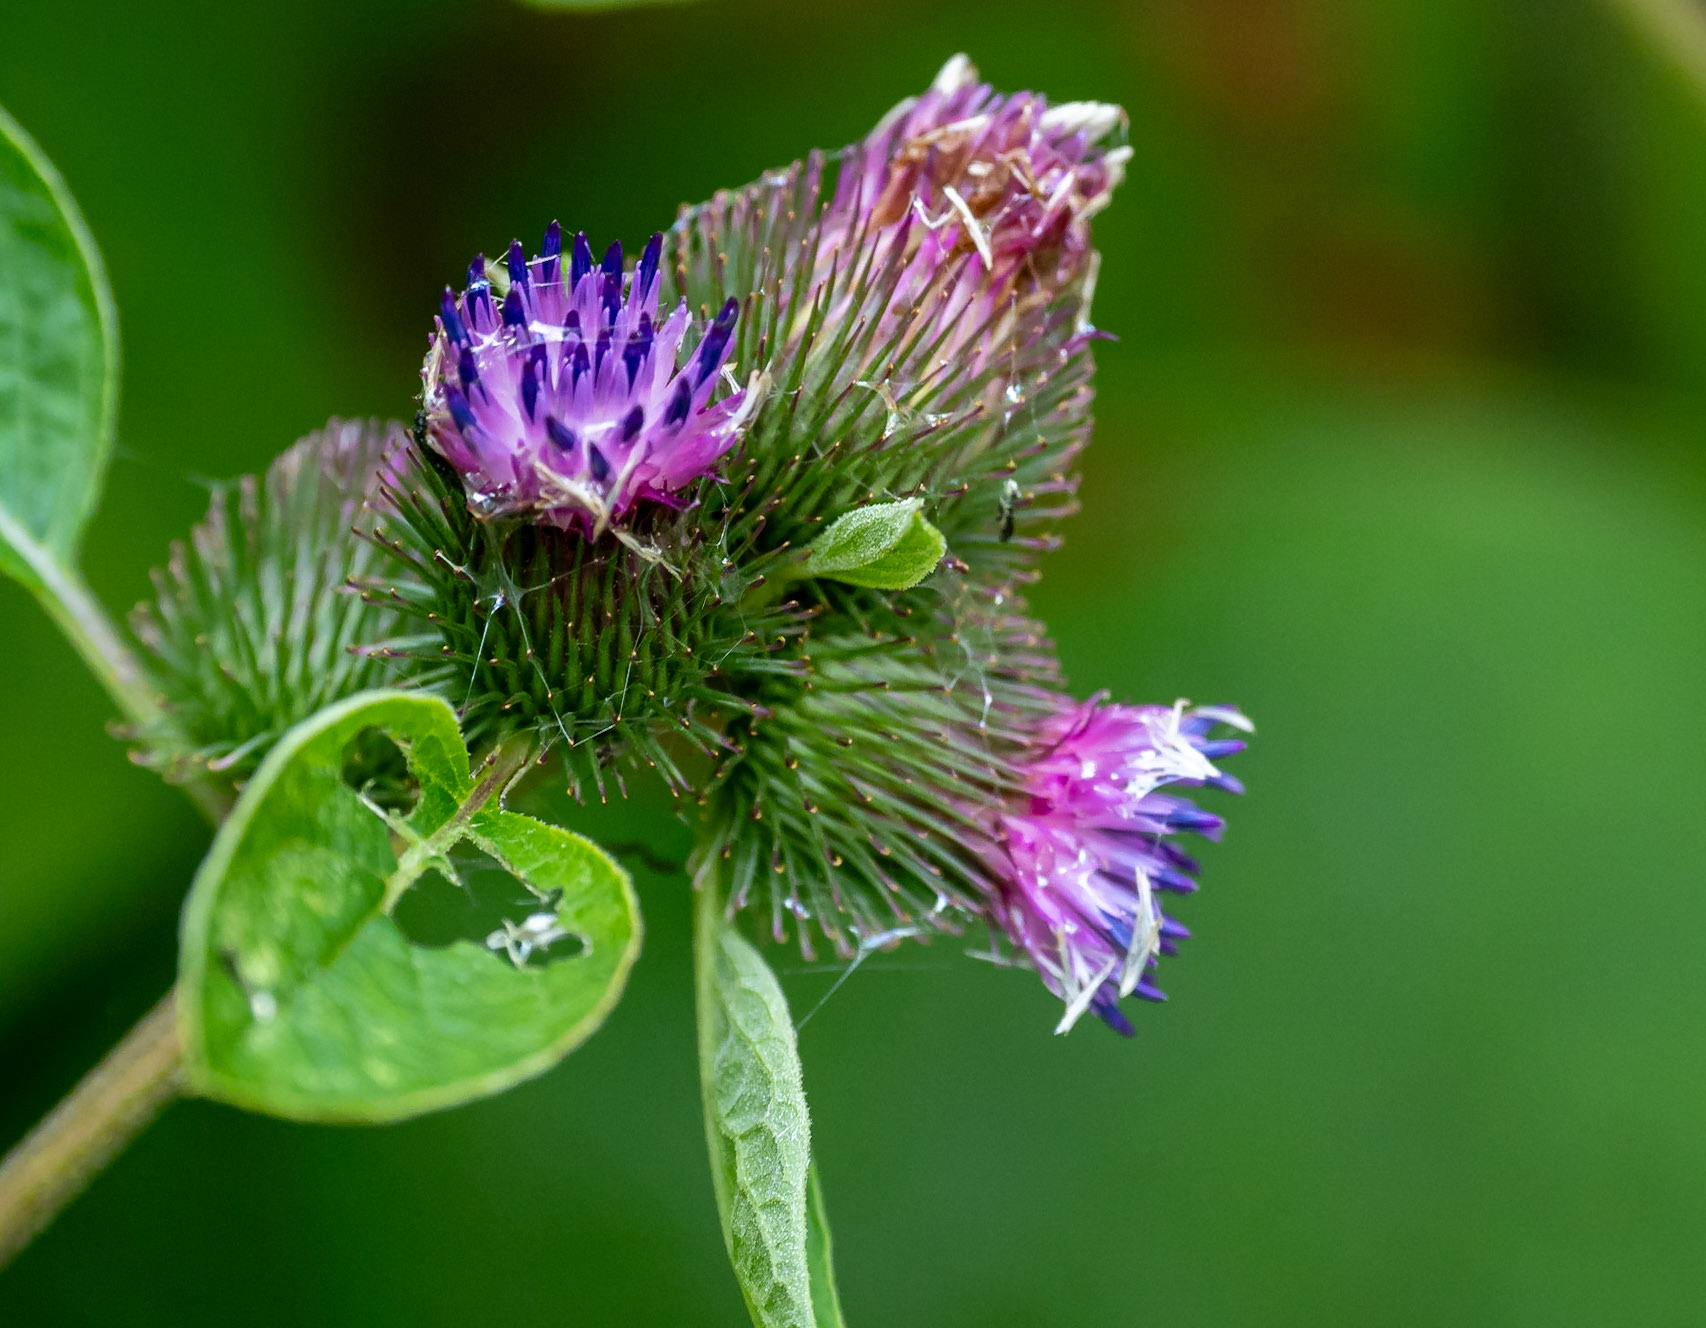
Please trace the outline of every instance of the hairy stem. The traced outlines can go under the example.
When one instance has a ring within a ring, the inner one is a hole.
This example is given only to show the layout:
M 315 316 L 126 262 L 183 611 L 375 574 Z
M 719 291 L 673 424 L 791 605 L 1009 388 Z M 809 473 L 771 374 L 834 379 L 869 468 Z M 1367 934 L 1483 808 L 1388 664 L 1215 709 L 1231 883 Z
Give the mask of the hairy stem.
M 30 590 L 112 698 L 128 725 L 138 729 L 156 727 L 166 719 L 154 684 L 76 569 L 62 564 L 32 541 L 6 512 L 0 508 L 0 538 L 22 562 L 20 581 Z M 214 780 L 198 779 L 183 783 L 184 792 L 215 825 L 230 811 L 231 793 Z
M 0 540 L 20 561 L 17 578 L 34 594 L 131 722 L 139 725 L 158 721 L 162 712 L 147 677 L 76 570 L 61 563 L 33 540 L 4 509 L 0 507 Z
M 0 1162 L 0 1268 L 29 1243 L 179 1092 L 180 1053 L 174 995 L 169 992 L 33 1131 Z

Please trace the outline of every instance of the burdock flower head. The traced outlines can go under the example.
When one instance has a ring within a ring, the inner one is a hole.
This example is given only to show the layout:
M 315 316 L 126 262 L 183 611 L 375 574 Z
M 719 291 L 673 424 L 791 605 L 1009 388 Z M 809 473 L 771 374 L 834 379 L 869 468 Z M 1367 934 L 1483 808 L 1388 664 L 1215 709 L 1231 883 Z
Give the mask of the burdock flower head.
M 576 234 L 565 263 L 561 227 L 554 222 L 545 234 L 541 255 L 529 261 L 519 240 L 511 245 L 504 268 L 489 273 L 482 257 L 473 262 L 464 294 L 446 289 L 423 373 L 425 423 L 431 443 L 463 476 L 471 510 L 480 516 L 527 515 L 536 521 L 597 536 L 645 500 L 680 508 L 689 485 L 712 470 L 737 439 L 751 403 L 748 394 L 722 379 L 739 306 L 727 300 L 695 341 L 686 300 L 659 321 L 659 266 L 664 239 L 654 234 L 633 270 L 625 274 L 622 245 L 615 243 L 596 266 L 584 234 Z
M 1065 1028 L 1089 1008 L 1123 1031 L 1122 996 L 1156 996 L 1151 969 L 1183 934 L 1155 900 L 1191 886 L 1194 867 L 1173 836 L 1220 827 L 1168 786 L 1231 785 L 1213 763 L 1235 746 L 1209 736 L 1215 724 L 1243 725 L 1236 712 L 1067 702 L 1052 644 L 1022 598 L 1077 499 L 1073 463 L 1091 428 L 1094 253 L 1090 228 L 1126 169 L 1118 107 L 994 92 L 957 56 L 921 95 L 903 102 L 861 140 L 834 154 L 817 153 L 685 211 L 629 268 L 618 245 L 602 259 L 552 226 L 536 259 L 513 244 L 504 264 L 474 263 L 464 293 L 445 293 L 424 371 L 423 424 L 409 471 L 385 488 L 371 537 L 397 561 L 360 581 L 372 607 L 405 621 L 375 652 L 455 700 L 467 733 L 486 743 L 525 727 L 558 752 L 576 795 L 651 770 L 704 808 L 694 870 L 736 913 L 747 908 L 810 955 L 818 937 L 849 958 L 902 937 L 988 929 L 1008 936 L 1067 1006 Z
M 1210 737 L 1220 725 L 1248 733 L 1252 727 L 1236 709 L 1111 705 L 1096 697 L 1081 704 L 1067 702 L 1040 728 L 1034 752 L 1025 765 L 1024 801 L 999 815 L 999 846 L 991 853 L 992 918 L 1027 955 L 1049 988 L 1067 1003 L 1057 1031 L 1066 1031 L 1087 1008 L 1123 1034 L 1133 1031 L 1117 1002 L 1132 994 L 1151 1000 L 1165 999 L 1151 979 L 1158 958 L 1190 934 L 1159 907 L 1160 892 L 1194 892 L 1197 864 L 1170 840 L 1182 831 L 1217 839 L 1223 822 L 1182 797 L 1159 791 L 1168 786 L 1208 786 L 1239 793 L 1242 787 L 1213 763 L 1244 748 L 1242 739 Z
M 1026 264 L 1044 286 L 1063 283 L 1090 254 L 1089 220 L 1110 202 L 1131 150 L 1106 141 L 1125 121 L 1119 107 L 1085 101 L 1051 106 L 1043 96 L 1025 92 L 1004 96 L 980 81 L 975 67 L 962 55 L 948 62 L 927 92 L 896 107 L 851 155 L 839 181 L 831 213 L 861 218 L 875 231 L 907 222 L 908 243 L 936 261 L 957 252 L 975 252 L 990 284 L 1000 285 Z

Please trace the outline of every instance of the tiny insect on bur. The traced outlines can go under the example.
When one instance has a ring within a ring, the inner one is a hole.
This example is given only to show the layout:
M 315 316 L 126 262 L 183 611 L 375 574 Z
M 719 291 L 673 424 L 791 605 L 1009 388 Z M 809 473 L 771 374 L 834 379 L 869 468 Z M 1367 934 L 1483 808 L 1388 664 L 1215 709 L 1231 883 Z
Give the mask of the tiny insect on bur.
M 1004 481 L 999 500 L 999 521 L 998 538 L 1001 543 L 1009 543 L 1015 532 L 1016 514 L 1022 495 L 1019 484 L 1011 477 Z

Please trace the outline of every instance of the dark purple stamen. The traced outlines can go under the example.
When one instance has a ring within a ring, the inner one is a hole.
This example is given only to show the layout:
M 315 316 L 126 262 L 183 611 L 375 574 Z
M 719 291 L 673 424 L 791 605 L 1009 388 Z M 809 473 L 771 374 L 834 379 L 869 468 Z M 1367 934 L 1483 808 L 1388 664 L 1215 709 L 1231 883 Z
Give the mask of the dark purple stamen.
M 479 303 L 484 302 L 486 313 L 489 317 L 492 309 L 489 278 L 487 276 L 483 254 L 476 257 L 469 266 L 467 291 L 464 306 L 470 318 L 477 317 Z
M 503 321 L 506 326 L 523 326 L 527 321 L 527 313 L 520 286 L 512 286 L 504 299 L 503 308 Z
M 507 255 L 507 267 L 512 285 L 527 286 L 529 279 L 529 271 L 522 243 L 517 239 L 512 242 Z
M 649 315 L 642 313 L 637 331 L 629 340 L 623 352 L 624 363 L 627 368 L 630 388 L 636 380 L 641 367 L 650 351 L 654 335 L 654 329 Z
M 1114 1000 L 1105 996 L 1099 996 L 1091 1002 L 1091 1010 L 1111 1028 L 1123 1036 L 1130 1037 L 1135 1035 L 1135 1028 Z
M 560 222 L 555 220 L 546 228 L 541 247 L 541 278 L 547 284 L 553 284 L 557 279 L 561 249 L 562 233 Z
M 459 350 L 458 361 L 458 374 L 462 387 L 465 392 L 471 388 L 478 380 L 478 373 L 473 352 L 470 346 L 464 346 Z
M 677 378 L 670 402 L 666 410 L 664 421 L 666 425 L 678 426 L 685 422 L 691 409 L 692 390 L 691 385 L 685 375 Z
M 614 323 L 622 304 L 622 282 L 620 273 L 612 274 L 605 272 L 602 281 L 601 297 L 606 319 Z
M 656 277 L 660 263 L 664 237 L 660 231 L 652 235 L 645 248 L 637 268 L 633 289 L 640 298 L 644 298 L 649 291 Z
M 623 269 L 624 251 L 620 240 L 611 243 L 604 256 L 601 266 L 603 272 L 608 276 L 616 276 L 619 280 Z
M 581 377 L 591 371 L 591 360 L 584 341 L 576 345 L 570 359 L 570 368 L 573 382 L 578 382 Z
M 645 417 L 644 409 L 636 404 L 622 422 L 620 434 L 622 442 L 630 442 L 639 432 L 644 425 Z
M 612 336 L 610 328 L 603 328 L 598 333 L 595 344 L 595 350 L 592 363 L 595 370 L 601 366 L 610 350 L 612 341 Z
M 566 452 L 572 452 L 578 442 L 573 431 L 565 426 L 554 416 L 546 416 L 545 429 L 550 441 Z
M 723 306 L 701 345 L 697 358 L 697 380 L 701 384 L 716 372 L 725 349 L 732 335 L 733 326 L 738 313 L 738 301 L 732 296 Z
M 592 270 L 593 262 L 589 243 L 584 232 L 578 232 L 575 237 L 571 250 L 570 283 L 571 289 L 578 285 L 579 281 Z
M 453 420 L 459 429 L 465 432 L 475 426 L 475 418 L 468 402 L 462 391 L 452 384 L 445 387 L 445 399 Z
M 441 301 L 441 318 L 447 335 L 452 342 L 461 345 L 469 345 L 470 339 L 467 330 L 458 312 L 455 293 L 447 287 Z
M 589 472 L 594 482 L 603 485 L 608 481 L 611 472 L 609 463 L 596 444 L 588 444 L 588 466 Z
M 521 390 L 524 408 L 529 421 L 537 417 L 537 405 L 540 385 L 539 380 L 539 367 L 543 360 L 543 356 L 536 357 L 530 354 L 529 358 L 523 363 L 521 382 Z M 544 346 L 535 347 L 536 351 L 543 352 Z
M 1201 833 L 1219 831 L 1225 823 L 1221 817 L 1203 811 L 1193 806 L 1186 805 L 1172 809 L 1166 814 L 1165 823 L 1169 829 Z

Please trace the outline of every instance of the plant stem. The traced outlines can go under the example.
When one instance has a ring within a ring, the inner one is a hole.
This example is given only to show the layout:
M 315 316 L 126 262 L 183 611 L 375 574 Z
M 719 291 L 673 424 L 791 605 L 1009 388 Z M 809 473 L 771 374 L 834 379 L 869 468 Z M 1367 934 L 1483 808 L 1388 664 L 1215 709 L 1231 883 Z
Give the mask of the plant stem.
M 161 717 L 161 708 L 138 662 L 121 640 L 109 619 L 75 569 L 59 562 L 25 533 L 5 511 L 0 508 L 0 539 L 10 546 L 23 563 L 21 579 L 75 647 L 131 723 L 140 725 L 157 722 Z
M 0 544 L 7 545 L 22 564 L 20 579 L 58 626 L 116 704 L 128 725 L 139 730 L 160 727 L 167 719 L 152 681 L 75 568 L 63 564 L 31 539 L 4 510 L 0 508 Z M 208 779 L 193 779 L 181 784 L 186 794 L 215 826 L 228 814 L 232 796 L 218 782 Z
M 81 1192 L 88 1182 L 178 1094 L 180 1057 L 174 995 L 170 991 L 34 1130 L 0 1162 L 0 1268 L 17 1253 Z

